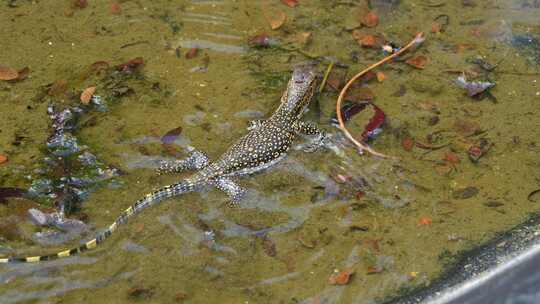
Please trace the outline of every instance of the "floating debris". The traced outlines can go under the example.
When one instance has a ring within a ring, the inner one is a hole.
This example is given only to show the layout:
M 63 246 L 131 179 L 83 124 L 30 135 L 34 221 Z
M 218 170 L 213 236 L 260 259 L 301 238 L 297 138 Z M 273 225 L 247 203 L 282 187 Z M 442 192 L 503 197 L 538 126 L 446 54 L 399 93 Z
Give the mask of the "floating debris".
M 455 80 L 455 84 L 460 87 L 466 90 L 469 97 L 473 97 L 485 92 L 491 88 L 495 86 L 495 83 L 489 82 L 473 81 L 475 82 L 468 82 L 465 76 L 461 75 Z

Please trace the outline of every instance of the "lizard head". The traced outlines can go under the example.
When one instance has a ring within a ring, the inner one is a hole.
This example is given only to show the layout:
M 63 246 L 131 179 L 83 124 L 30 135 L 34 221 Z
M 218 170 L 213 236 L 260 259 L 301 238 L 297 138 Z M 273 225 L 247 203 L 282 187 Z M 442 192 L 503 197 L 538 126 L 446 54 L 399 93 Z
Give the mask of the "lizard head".
M 317 74 L 313 65 L 300 65 L 295 68 L 286 90 L 281 99 L 281 106 L 290 115 L 296 118 L 301 116 L 304 112 L 309 104 L 315 92 L 317 84 Z

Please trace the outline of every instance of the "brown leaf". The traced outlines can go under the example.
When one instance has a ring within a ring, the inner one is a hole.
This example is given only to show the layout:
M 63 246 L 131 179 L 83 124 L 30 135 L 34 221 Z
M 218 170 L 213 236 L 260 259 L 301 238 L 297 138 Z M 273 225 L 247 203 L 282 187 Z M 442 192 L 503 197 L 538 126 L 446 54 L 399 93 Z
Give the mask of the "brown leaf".
M 436 22 L 435 21 L 432 25 L 431 30 L 431 32 L 436 34 L 441 33 L 442 27 L 442 25 L 440 23 Z
M 87 104 L 89 103 L 96 90 L 96 86 L 92 86 L 87 88 L 81 93 L 80 98 L 81 103 L 86 105 Z
M 383 82 L 386 78 L 385 74 L 382 72 L 376 72 L 376 76 L 378 81 L 381 82 Z
M 30 72 L 30 69 L 27 67 L 24 68 L 18 71 L 18 75 L 16 79 L 14 80 L 18 81 L 21 81 L 27 78 Z
M 332 274 L 329 279 L 329 283 L 332 285 L 344 285 L 348 284 L 351 278 L 355 271 L 348 269 L 336 273 Z
M 374 47 L 376 44 L 376 37 L 373 35 L 368 35 L 370 34 L 366 35 L 361 39 L 359 40 L 358 41 L 362 47 Z
M 470 136 L 478 134 L 481 132 L 481 128 L 479 124 L 475 122 L 462 119 L 456 119 L 453 126 L 456 131 L 463 136 L 467 137 Z
M 299 1 L 297 0 L 281 0 L 282 3 L 290 7 L 295 7 L 299 5 Z
M 19 74 L 16 70 L 10 67 L 6 66 L 0 65 L 0 80 L 13 80 L 18 78 Z
M 375 97 L 373 93 L 369 88 L 365 87 L 361 87 L 352 91 L 345 96 L 345 101 L 355 102 L 370 101 L 374 99 Z
M 311 42 L 312 37 L 312 33 L 310 32 L 301 32 L 297 34 L 296 39 L 300 44 L 305 45 Z
M 5 155 L 0 154 L 0 164 L 4 163 L 8 161 L 8 157 Z
M 51 85 L 48 91 L 48 95 L 53 96 L 58 96 L 64 94 L 67 89 L 67 82 L 64 80 L 57 80 Z
M 373 266 L 369 266 L 367 269 L 367 274 L 375 274 L 380 273 L 384 270 L 383 269 L 382 267 Z
M 420 217 L 419 224 L 422 225 L 431 225 L 433 221 L 432 220 L 430 217 L 422 217 L 421 219 Z
M 278 29 L 285 23 L 286 19 L 286 15 L 284 12 L 280 11 L 277 14 L 277 15 L 268 16 L 266 17 L 268 22 L 269 22 L 271 29 L 274 30 Z
M 186 52 L 185 57 L 187 59 L 191 59 L 197 56 L 198 52 L 198 48 L 191 48 Z
M 119 3 L 115 2 L 112 2 L 110 5 L 110 13 L 114 15 L 118 15 L 121 14 L 122 10 L 122 9 Z
M 74 0 L 73 2 L 73 6 L 77 8 L 82 9 L 86 8 L 88 5 L 88 1 L 86 0 Z
M 411 66 L 418 69 L 424 69 L 425 65 L 426 65 L 428 60 L 425 56 L 419 55 L 418 56 L 414 56 L 406 60 L 405 62 Z
M 454 153 L 450 152 L 446 152 L 443 158 L 444 161 L 446 161 L 451 164 L 457 164 L 461 161 L 460 160 L 459 156 Z
M 374 27 L 378 25 L 379 21 L 379 17 L 372 11 L 369 12 L 361 18 L 361 22 L 364 26 L 369 27 Z
M 405 151 L 411 151 L 415 144 L 414 140 L 412 138 L 408 137 L 402 140 L 402 146 Z

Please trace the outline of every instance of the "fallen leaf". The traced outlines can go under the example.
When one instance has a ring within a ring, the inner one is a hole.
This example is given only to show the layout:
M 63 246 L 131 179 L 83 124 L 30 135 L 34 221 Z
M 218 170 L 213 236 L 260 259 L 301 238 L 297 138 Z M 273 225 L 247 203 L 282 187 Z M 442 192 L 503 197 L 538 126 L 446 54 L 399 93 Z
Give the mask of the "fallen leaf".
M 8 158 L 7 156 L 0 154 L 0 164 L 7 162 Z
M 385 74 L 382 72 L 376 72 L 376 76 L 378 81 L 381 82 L 383 82 L 386 78 Z
M 411 66 L 418 69 L 424 69 L 424 68 L 428 61 L 426 57 L 421 55 L 417 55 L 419 56 L 414 56 L 406 60 L 405 62 Z
M 272 38 L 266 33 L 262 33 L 248 38 L 248 44 L 250 47 L 257 48 L 266 48 L 277 44 L 277 40 L 273 38 Z
M 374 27 L 378 25 L 379 21 L 379 17 L 372 11 L 369 12 L 361 18 L 361 22 L 364 26 L 369 27 Z
M 332 285 L 345 285 L 349 283 L 351 277 L 354 273 L 354 271 L 349 269 L 347 269 L 342 271 L 332 274 L 329 279 L 329 283 Z
M 460 158 L 454 153 L 450 152 L 446 152 L 443 158 L 444 161 L 446 161 L 451 164 L 458 164 L 460 162 Z
M 164 135 L 161 138 L 162 145 L 163 144 L 172 144 L 178 137 L 182 132 L 182 127 L 178 127 L 169 131 Z
M 186 52 L 185 57 L 187 59 L 191 59 L 197 56 L 198 52 L 198 48 L 191 48 Z
M 442 26 L 440 26 L 442 25 L 436 22 L 435 21 L 432 25 L 431 30 L 431 32 L 437 34 L 441 33 Z
M 402 146 L 405 151 L 411 151 L 415 144 L 414 140 L 412 138 L 408 137 L 402 140 Z
M 419 224 L 422 225 L 431 225 L 432 223 L 432 219 L 428 217 L 422 217 L 421 219 L 420 217 Z
M 73 6 L 77 8 L 82 9 L 86 8 L 88 5 L 88 4 L 87 0 L 74 0 L 73 5 Z
M 311 42 L 312 37 L 312 33 L 310 32 L 301 32 L 297 34 L 297 38 L 296 39 L 300 44 L 305 45 Z
M 137 68 L 138 67 L 144 64 L 144 59 L 141 57 L 138 57 L 134 58 L 125 63 L 120 64 L 114 67 L 118 70 L 124 72 L 131 72 Z
M 373 47 L 377 45 L 380 41 L 379 37 L 376 36 L 371 34 L 367 34 L 362 32 L 358 30 L 354 30 L 352 33 L 353 38 L 363 47 Z
M 299 5 L 299 4 L 298 0 L 281 0 L 282 3 L 290 7 L 295 7 Z
M 27 67 L 24 68 L 18 71 L 18 75 L 16 79 L 13 80 L 20 81 L 21 81 L 27 78 L 30 72 L 30 69 Z
M 122 10 L 122 9 L 119 3 L 115 2 L 114 2 L 110 4 L 110 13 L 114 15 L 117 15 L 121 14 Z
M 384 270 L 383 269 L 382 267 L 373 266 L 369 266 L 367 269 L 367 274 L 375 274 L 380 273 Z
M 363 87 L 356 89 L 347 94 L 344 99 L 346 101 L 356 102 L 371 101 L 375 98 L 374 94 L 371 89 L 370 89 L 366 87 Z
M 359 40 L 358 41 L 362 47 L 374 47 L 376 44 L 376 37 L 373 35 L 368 35 L 370 34 L 366 35 Z
M 483 131 L 482 130 L 480 126 L 477 122 L 457 118 L 453 124 L 453 128 L 461 135 L 465 137 L 467 137 L 479 134 Z
M 278 29 L 285 23 L 286 19 L 286 15 L 284 12 L 280 11 L 276 14 L 278 15 L 268 16 L 266 18 L 269 23 L 272 30 L 276 30 Z
M 53 96 L 58 96 L 64 93 L 67 89 L 67 82 L 64 80 L 57 80 L 51 85 L 48 91 L 48 95 Z
M 0 65 L 0 80 L 13 80 L 18 78 L 19 77 L 19 73 L 14 69 L 10 67 Z
M 96 87 L 94 86 L 90 86 L 92 87 L 89 87 L 84 90 L 83 91 L 80 96 L 80 100 L 82 104 L 86 104 L 85 105 L 89 103 L 96 90 Z

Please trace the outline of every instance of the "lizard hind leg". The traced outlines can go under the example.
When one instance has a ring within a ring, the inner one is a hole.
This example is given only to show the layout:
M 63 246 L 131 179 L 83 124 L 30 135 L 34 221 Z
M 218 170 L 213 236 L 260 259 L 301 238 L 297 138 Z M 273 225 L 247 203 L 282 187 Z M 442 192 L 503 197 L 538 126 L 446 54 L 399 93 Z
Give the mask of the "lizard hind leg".
M 247 191 L 229 178 L 221 177 L 215 180 L 214 180 L 213 184 L 219 189 L 223 191 L 228 195 L 230 199 L 229 203 L 229 207 L 238 207 L 239 203 Z
M 209 160 L 208 156 L 204 153 L 194 149 L 189 157 L 180 160 L 168 161 L 164 161 L 160 162 L 160 166 L 157 170 L 159 174 L 172 173 L 177 173 L 188 170 L 199 170 L 205 167 L 209 164 Z

